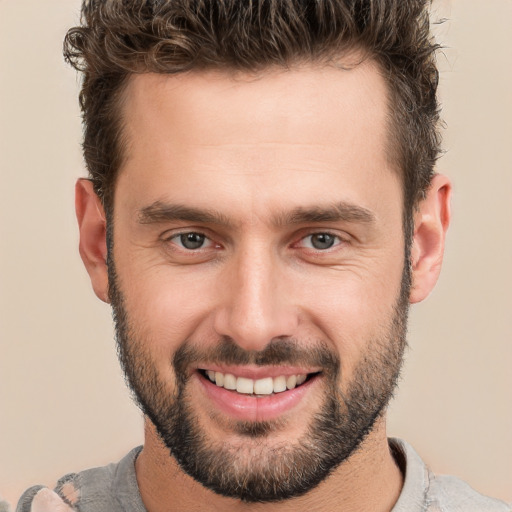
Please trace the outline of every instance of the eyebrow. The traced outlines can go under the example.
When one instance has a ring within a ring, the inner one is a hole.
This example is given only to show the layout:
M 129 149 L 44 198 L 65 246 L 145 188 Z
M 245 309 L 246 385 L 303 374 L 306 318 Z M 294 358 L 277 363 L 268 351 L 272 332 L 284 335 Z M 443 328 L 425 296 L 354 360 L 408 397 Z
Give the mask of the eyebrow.
M 288 212 L 278 214 L 272 218 L 272 223 L 278 227 L 308 223 L 333 222 L 351 222 L 367 224 L 373 224 L 376 219 L 375 214 L 366 208 L 346 202 L 340 202 L 324 206 L 298 207 Z M 140 224 L 155 224 L 176 221 L 192 222 L 202 224 L 211 224 L 232 227 L 236 225 L 225 214 L 213 209 L 203 209 L 177 204 L 171 204 L 157 201 L 152 204 L 139 210 L 138 219 Z
M 210 209 L 202 209 L 176 204 L 170 204 L 157 201 L 152 204 L 139 210 L 138 215 L 139 224 L 152 224 L 173 221 L 177 221 L 194 222 L 204 224 L 214 224 L 221 225 L 232 228 L 233 224 L 227 216 L 218 211 Z
M 330 204 L 326 206 L 304 207 L 299 207 L 289 212 L 277 216 L 275 223 L 277 226 L 307 223 L 334 222 L 351 222 L 369 224 L 375 223 L 376 219 L 375 214 L 366 208 L 346 202 L 337 202 L 339 203 Z

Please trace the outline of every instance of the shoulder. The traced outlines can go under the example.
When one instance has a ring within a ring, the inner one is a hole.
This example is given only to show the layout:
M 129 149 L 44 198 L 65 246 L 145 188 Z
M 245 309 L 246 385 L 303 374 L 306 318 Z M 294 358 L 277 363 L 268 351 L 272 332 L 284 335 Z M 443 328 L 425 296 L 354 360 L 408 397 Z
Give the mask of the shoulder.
M 394 456 L 404 473 L 404 483 L 401 495 L 392 512 L 512 512 L 512 506 L 506 504 L 505 502 L 482 495 L 465 482 L 456 477 L 435 475 L 425 464 L 412 447 L 404 441 L 399 439 L 389 439 L 390 447 Z
M 473 489 L 470 485 L 456 477 L 445 475 L 440 475 L 436 476 L 432 474 L 430 482 L 430 486 L 427 498 L 434 510 L 444 511 L 485 512 L 512 512 L 512 506 L 508 505 L 503 501 L 482 495 Z
M 127 510 L 145 512 L 138 490 L 135 472 L 135 460 L 143 447 L 138 447 L 129 452 L 120 462 L 90 469 L 77 473 L 68 474 L 61 478 L 53 491 L 43 486 L 34 486 L 27 490 L 19 500 L 16 512 L 29 512 L 34 509 L 51 512 L 58 511 L 66 512 L 76 510 L 83 512 L 113 512 Z

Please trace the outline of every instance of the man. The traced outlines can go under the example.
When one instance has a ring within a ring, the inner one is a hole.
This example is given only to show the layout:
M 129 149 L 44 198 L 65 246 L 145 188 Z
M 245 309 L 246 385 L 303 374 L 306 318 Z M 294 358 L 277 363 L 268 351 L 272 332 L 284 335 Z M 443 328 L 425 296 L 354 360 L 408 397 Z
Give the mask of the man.
M 81 97 L 85 128 L 84 151 L 91 179 L 78 181 L 76 192 L 81 254 L 98 297 L 113 306 L 120 360 L 136 400 L 145 415 L 145 444 L 114 465 L 64 476 L 54 492 L 40 487 L 27 490 L 17 510 L 145 511 L 231 510 L 508 511 L 508 505 L 480 495 L 455 478 L 435 478 L 407 443 L 386 438 L 385 414 L 400 371 L 405 343 L 408 305 L 425 299 L 438 278 L 449 219 L 450 182 L 432 170 L 439 152 L 436 50 L 429 34 L 427 0 L 287 2 L 103 0 L 84 4 L 83 25 L 68 32 L 65 55 L 84 75 Z

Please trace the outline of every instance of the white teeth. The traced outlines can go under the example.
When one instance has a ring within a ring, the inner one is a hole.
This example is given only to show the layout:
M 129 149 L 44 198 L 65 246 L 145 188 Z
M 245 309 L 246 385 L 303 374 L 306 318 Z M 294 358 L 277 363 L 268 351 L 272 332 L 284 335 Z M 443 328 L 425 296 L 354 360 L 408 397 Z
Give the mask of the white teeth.
M 273 380 L 274 392 L 277 393 L 281 392 L 286 391 L 286 377 L 284 376 L 278 376 L 280 377 L 275 377 Z
M 307 377 L 307 375 L 305 374 L 300 374 L 302 375 L 297 375 L 296 384 L 298 386 L 304 383 Z
M 238 393 L 249 394 L 253 394 L 254 386 L 254 381 L 251 379 L 240 377 L 238 377 L 237 380 L 236 390 Z
M 289 389 L 290 390 L 295 388 L 297 384 L 297 377 L 294 375 L 292 375 L 287 378 L 286 383 L 287 389 Z
M 222 387 L 223 387 L 224 383 L 224 374 L 223 374 L 220 372 L 215 372 L 215 382 L 217 386 Z
M 224 377 L 224 388 L 230 390 L 236 390 L 237 386 L 237 381 L 236 377 L 231 374 L 225 374 Z
M 242 377 L 237 377 L 232 374 L 227 373 L 225 374 L 211 370 L 206 370 L 205 372 L 208 378 L 219 387 L 223 387 L 228 390 L 235 390 L 239 393 L 245 394 L 266 395 L 270 395 L 273 393 L 280 393 L 287 390 L 291 390 L 305 382 L 307 378 L 307 374 L 302 374 L 286 376 L 268 377 L 256 380 Z
M 273 379 L 270 377 L 266 378 L 260 379 L 254 382 L 254 394 L 263 395 L 268 395 L 272 394 L 273 390 Z

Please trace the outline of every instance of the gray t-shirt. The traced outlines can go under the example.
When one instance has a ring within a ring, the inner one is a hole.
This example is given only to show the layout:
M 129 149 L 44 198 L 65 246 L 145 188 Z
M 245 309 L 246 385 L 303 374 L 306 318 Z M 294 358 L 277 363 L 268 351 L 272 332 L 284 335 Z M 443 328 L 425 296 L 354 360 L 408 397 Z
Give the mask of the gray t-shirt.
M 472 489 L 469 485 L 457 478 L 450 476 L 436 476 L 427 467 L 411 446 L 399 439 L 389 439 L 390 446 L 395 458 L 405 475 L 403 489 L 397 502 L 391 512 L 512 512 L 512 507 L 501 501 L 483 496 Z M 135 470 L 135 460 L 143 447 L 139 447 L 134 449 L 118 463 L 67 475 L 59 481 L 55 490 L 75 510 L 82 512 L 147 512 L 143 504 L 137 484 Z M 16 512 L 30 512 L 33 499 L 43 486 L 36 486 L 27 490 L 20 499 Z

